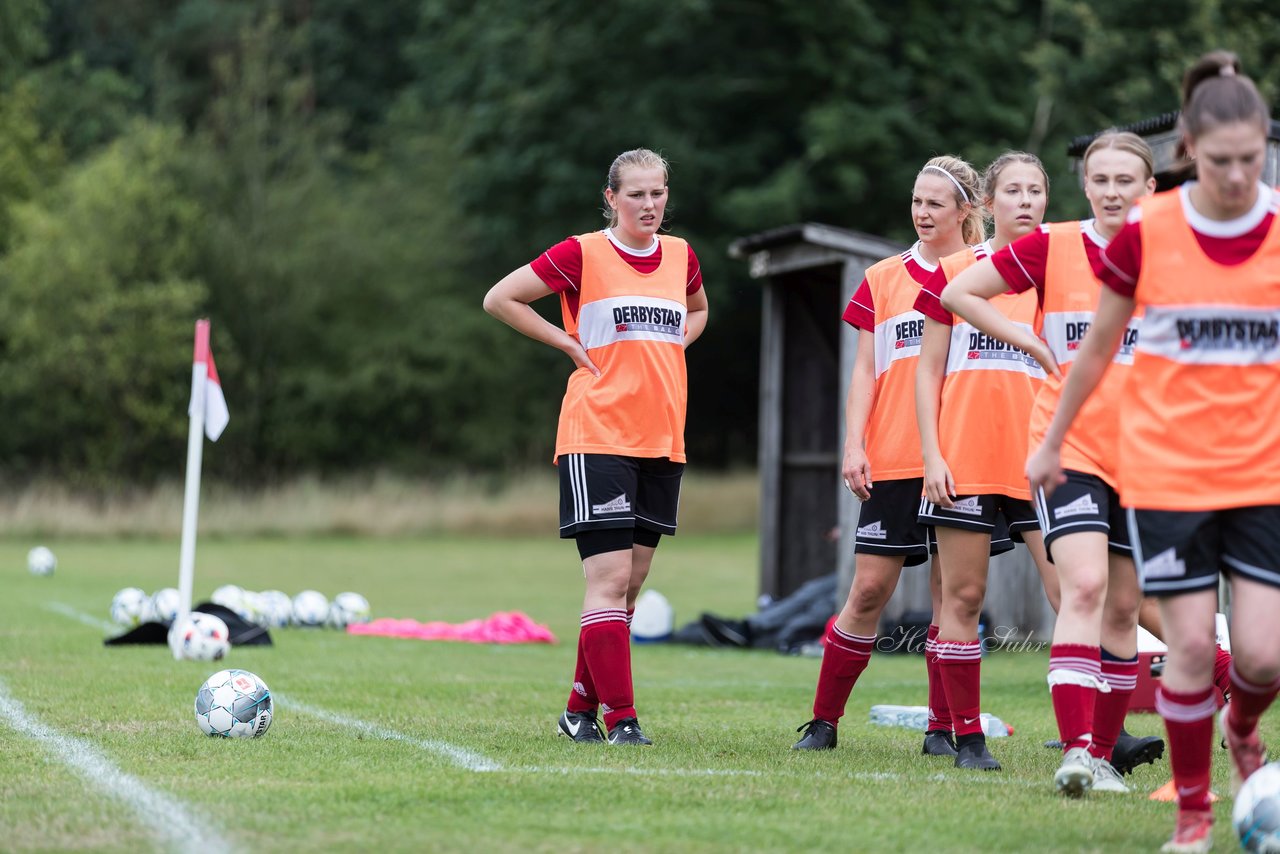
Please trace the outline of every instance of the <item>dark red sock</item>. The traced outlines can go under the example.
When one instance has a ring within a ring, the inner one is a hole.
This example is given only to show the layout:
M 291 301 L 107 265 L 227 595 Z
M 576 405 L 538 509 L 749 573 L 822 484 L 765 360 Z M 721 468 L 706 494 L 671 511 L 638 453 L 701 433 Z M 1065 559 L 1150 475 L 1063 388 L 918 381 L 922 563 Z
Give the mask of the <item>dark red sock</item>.
M 1229 669 L 1231 692 L 1230 708 L 1227 714 L 1227 724 L 1237 736 L 1248 736 L 1257 726 L 1259 718 L 1270 706 L 1280 690 L 1280 680 L 1267 685 L 1258 685 L 1242 678 L 1232 664 Z
M 951 732 L 953 727 L 951 712 L 948 705 L 940 671 L 938 670 L 936 643 L 939 628 L 934 624 L 930 624 L 927 635 L 925 654 L 928 682 L 928 731 L 940 731 Z
M 1182 693 L 1170 691 L 1162 685 L 1157 688 L 1156 709 L 1164 719 L 1168 738 L 1170 762 L 1180 809 L 1186 810 L 1210 810 L 1209 789 L 1213 735 L 1213 717 L 1216 710 L 1213 687 L 1209 686 L 1201 690 Z
M 635 608 L 633 607 L 626 610 L 626 623 L 629 629 L 630 628 L 634 617 Z
M 584 634 L 580 629 L 577 651 L 577 658 L 575 666 L 574 680 L 566 707 L 568 711 L 578 713 L 595 711 L 599 703 L 589 669 L 584 649 Z
M 954 732 L 957 737 L 983 733 L 980 716 L 980 689 L 981 653 L 979 641 L 951 641 L 937 640 L 936 645 L 937 662 L 948 705 L 951 712 Z
M 1231 654 L 1218 645 L 1216 649 L 1213 677 L 1213 683 L 1224 698 L 1231 694 L 1231 680 L 1232 658 Z
M 848 698 L 857 679 L 867 667 L 876 636 L 857 636 L 842 632 L 833 621 L 824 639 L 823 655 L 813 708 L 813 717 L 835 725 L 844 713 Z
M 631 668 L 629 634 L 623 609 L 607 609 L 595 612 L 591 621 L 584 615 L 582 632 L 584 652 L 604 717 L 605 726 L 610 729 L 619 720 L 635 716 Z
M 1137 685 L 1138 661 L 1136 656 L 1129 660 L 1119 659 L 1103 649 L 1101 653 L 1101 676 L 1110 688 L 1109 692 L 1096 693 L 1093 715 L 1093 743 L 1090 748 L 1092 755 L 1110 761 L 1127 713 L 1130 699 Z
M 1053 707 L 1064 751 L 1079 747 L 1086 747 L 1092 742 L 1095 698 L 1099 693 L 1097 686 L 1101 679 L 1099 660 L 1100 647 L 1081 644 L 1055 644 L 1051 645 L 1048 679 Z

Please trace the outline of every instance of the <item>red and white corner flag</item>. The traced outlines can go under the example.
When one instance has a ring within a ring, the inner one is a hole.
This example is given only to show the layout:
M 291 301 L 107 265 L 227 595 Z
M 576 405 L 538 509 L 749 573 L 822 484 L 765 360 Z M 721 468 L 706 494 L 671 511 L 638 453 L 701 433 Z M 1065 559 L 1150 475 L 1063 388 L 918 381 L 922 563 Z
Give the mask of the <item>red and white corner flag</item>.
M 195 418 L 199 399 L 203 397 L 203 413 L 204 431 L 210 441 L 216 442 L 229 422 L 229 412 L 220 382 L 209 341 L 210 325 L 208 320 L 199 320 L 196 325 L 195 349 L 193 363 L 193 387 L 189 415 Z M 203 396 L 196 386 L 203 383 Z
M 184 615 L 190 611 L 193 591 L 195 548 L 204 437 L 216 442 L 229 422 L 229 414 L 209 344 L 210 324 L 208 320 L 197 320 L 195 327 L 195 340 L 189 413 L 190 418 L 179 571 L 179 614 Z

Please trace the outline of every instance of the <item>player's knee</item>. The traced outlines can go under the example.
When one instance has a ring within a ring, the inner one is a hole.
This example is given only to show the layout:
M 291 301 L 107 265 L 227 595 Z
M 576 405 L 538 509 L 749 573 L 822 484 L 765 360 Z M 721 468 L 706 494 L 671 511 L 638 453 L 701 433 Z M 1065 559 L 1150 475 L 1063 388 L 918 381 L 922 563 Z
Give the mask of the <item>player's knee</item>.
M 858 617 L 873 617 L 878 616 L 894 590 L 884 581 L 879 579 L 871 580 L 861 580 L 855 577 L 855 582 L 851 590 L 848 605 L 848 610 Z

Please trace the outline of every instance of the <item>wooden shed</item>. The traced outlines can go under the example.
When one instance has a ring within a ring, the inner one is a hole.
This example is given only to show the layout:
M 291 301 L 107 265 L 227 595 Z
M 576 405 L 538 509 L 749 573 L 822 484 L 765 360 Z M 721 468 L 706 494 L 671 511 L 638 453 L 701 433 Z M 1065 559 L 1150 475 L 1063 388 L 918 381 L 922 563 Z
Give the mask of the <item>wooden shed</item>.
M 784 597 L 806 581 L 851 565 L 853 525 L 849 523 L 858 503 L 840 483 L 845 398 L 856 349 L 856 332 L 839 319 L 869 265 L 906 247 L 882 238 L 821 224 L 807 223 L 777 228 L 737 240 L 729 247 L 731 257 L 748 260 L 751 277 L 764 280 L 761 339 L 758 461 L 761 483 L 759 590 L 762 594 Z

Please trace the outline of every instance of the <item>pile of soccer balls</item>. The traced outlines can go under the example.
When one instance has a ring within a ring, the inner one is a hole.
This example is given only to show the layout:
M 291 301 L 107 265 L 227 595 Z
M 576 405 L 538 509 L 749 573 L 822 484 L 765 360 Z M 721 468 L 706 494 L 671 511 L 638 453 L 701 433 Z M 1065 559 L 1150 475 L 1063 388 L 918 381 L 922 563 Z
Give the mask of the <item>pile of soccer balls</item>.
M 299 627 L 328 627 L 342 629 L 351 624 L 370 622 L 371 612 L 367 599 L 358 593 L 348 592 L 339 593 L 332 601 L 316 590 L 305 590 L 292 597 L 278 589 L 254 592 L 229 584 L 217 588 L 210 600 L 229 609 L 248 622 L 270 628 Z
M 210 597 L 211 601 L 228 609 L 247 622 L 269 628 L 282 628 L 290 626 L 343 628 L 354 623 L 368 623 L 371 619 L 370 605 L 365 597 L 353 592 L 340 593 L 331 601 L 316 590 L 305 590 L 293 597 L 279 590 L 254 592 L 229 584 L 217 588 Z M 127 630 L 148 622 L 173 623 L 179 607 L 179 592 L 173 588 L 164 588 L 149 595 L 140 588 L 129 587 L 116 592 L 111 604 L 110 615 L 113 622 Z
M 110 616 L 112 621 L 123 628 L 130 629 L 144 623 L 152 622 L 171 623 L 176 617 L 179 607 L 179 593 L 177 589 L 169 587 L 160 589 L 149 595 L 138 587 L 127 587 L 114 594 L 110 608 Z

